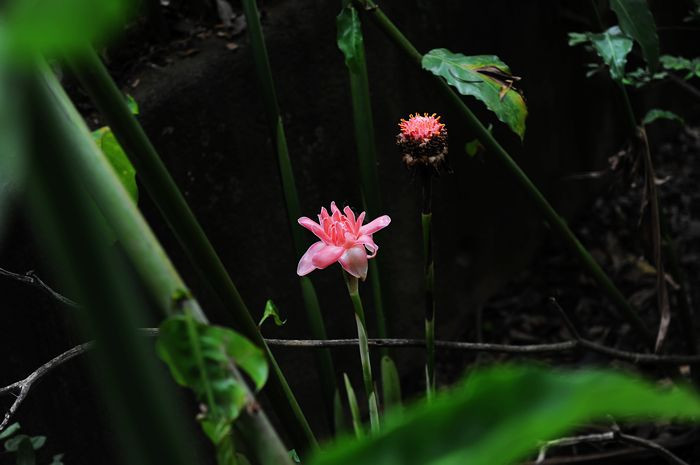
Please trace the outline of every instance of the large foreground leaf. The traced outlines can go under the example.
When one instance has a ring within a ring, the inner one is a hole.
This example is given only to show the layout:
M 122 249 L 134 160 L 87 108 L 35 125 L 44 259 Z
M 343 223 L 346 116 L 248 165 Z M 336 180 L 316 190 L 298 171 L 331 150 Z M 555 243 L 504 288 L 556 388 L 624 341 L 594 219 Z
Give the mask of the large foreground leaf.
M 639 43 L 646 61 L 652 71 L 656 70 L 659 65 L 659 58 L 660 50 L 658 37 L 654 18 L 649 8 L 646 0 L 610 0 L 610 7 L 617 15 L 620 25 L 621 30 L 627 35 Z
M 359 440 L 343 439 L 314 458 L 312 465 L 353 465 L 362 464 L 385 465 L 510 465 L 536 449 L 540 441 L 551 439 L 565 433 L 583 422 L 602 419 L 609 414 L 619 420 L 653 418 L 696 420 L 700 417 L 700 398 L 688 390 L 681 388 L 661 390 L 635 377 L 607 371 L 579 371 L 567 372 L 520 366 L 501 366 L 472 373 L 460 387 L 438 396 L 429 404 L 423 403 L 405 411 L 400 418 L 389 418 L 384 429 L 378 434 Z
M 524 137 L 527 109 L 523 96 L 513 86 L 520 79 L 511 74 L 509 67 L 496 56 L 491 55 L 466 56 L 459 53 L 453 53 L 446 49 L 433 49 L 424 56 L 422 62 L 423 68 L 443 78 L 463 95 L 471 95 L 482 101 L 489 109 L 495 113 L 499 120 L 508 125 L 521 139 Z

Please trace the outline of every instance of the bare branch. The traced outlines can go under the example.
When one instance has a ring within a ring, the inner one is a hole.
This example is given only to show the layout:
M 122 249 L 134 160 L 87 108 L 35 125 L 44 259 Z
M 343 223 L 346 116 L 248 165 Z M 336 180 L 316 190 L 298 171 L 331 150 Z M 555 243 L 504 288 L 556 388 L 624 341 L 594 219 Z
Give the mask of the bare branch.
M 14 279 L 23 283 L 37 287 L 48 293 L 52 297 L 63 304 L 73 307 L 78 307 L 79 304 L 57 292 L 45 283 L 31 270 L 23 274 L 16 273 L 0 268 L 0 276 L 3 276 Z
M 687 462 L 681 459 L 664 447 L 656 442 L 647 439 L 625 434 L 621 432 L 617 432 L 615 437 L 621 441 L 621 442 L 641 447 L 652 451 L 666 459 L 667 462 L 674 465 L 689 465 Z
M 538 456 L 535 462 L 535 465 L 540 465 L 545 462 L 547 452 L 549 448 L 577 445 L 583 443 L 608 442 L 615 439 L 615 432 L 611 431 L 611 432 L 591 434 L 571 437 L 566 437 L 548 441 L 543 444 L 540 448 Z

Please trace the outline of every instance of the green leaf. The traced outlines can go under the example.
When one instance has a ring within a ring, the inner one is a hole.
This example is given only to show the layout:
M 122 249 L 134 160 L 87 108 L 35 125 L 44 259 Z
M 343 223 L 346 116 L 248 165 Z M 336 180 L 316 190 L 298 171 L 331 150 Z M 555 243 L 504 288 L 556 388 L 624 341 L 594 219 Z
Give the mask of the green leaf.
M 120 31 L 120 26 L 124 24 L 136 4 L 133 0 L 36 0 L 30 1 L 20 0 L 6 2 L 3 14 L 3 42 L 7 44 L 16 57 L 23 58 L 36 54 L 55 55 L 74 52 L 81 49 L 85 44 L 103 40 Z
M 635 40 L 640 46 L 646 62 L 652 71 L 658 70 L 660 49 L 658 36 L 654 19 L 646 0 L 610 0 L 610 6 L 617 16 L 622 31 L 627 35 Z
M 104 127 L 92 132 L 93 139 L 106 157 L 115 171 L 119 179 L 135 203 L 138 203 L 138 188 L 136 182 L 136 171 L 113 133 L 109 127 Z
M 1 432 L 0 433 L 0 440 L 2 440 L 8 438 L 17 432 L 20 428 L 20 424 L 17 422 L 15 422 L 6 427 L 6 429 Z
M 606 418 L 610 414 L 617 420 L 639 420 L 651 417 L 659 419 L 677 419 L 697 421 L 700 417 L 700 397 L 686 388 L 660 389 L 634 376 L 600 370 L 560 371 L 537 367 L 505 365 L 473 372 L 461 385 L 447 392 L 439 393 L 430 404 L 424 402 L 407 409 L 401 417 L 389 416 L 382 430 L 376 435 L 359 439 L 344 438 L 317 455 L 311 463 L 315 465 L 355 465 L 359 464 L 414 465 L 438 464 L 443 465 L 511 465 L 538 448 L 540 442 L 561 436 L 583 423 Z
M 359 406 L 358 404 L 356 395 L 354 390 L 346 373 L 343 374 L 347 397 L 349 407 L 351 415 L 352 423 L 355 434 L 358 439 L 364 436 L 364 432 L 361 419 Z
M 64 454 L 57 454 L 53 456 L 52 461 L 49 465 L 64 465 L 62 460 Z
M 31 439 L 25 436 L 19 443 L 16 451 L 17 453 L 17 457 L 16 461 L 17 465 L 35 465 L 36 461 L 35 450 Z
M 599 56 L 608 67 L 612 78 L 621 83 L 625 74 L 625 67 L 627 56 L 631 50 L 634 42 L 624 34 L 622 32 L 618 26 L 614 26 L 602 33 L 569 33 L 569 45 L 578 45 L 584 43 L 581 39 L 581 36 L 585 36 L 591 44 Z
M 139 115 L 139 108 L 138 104 L 134 98 L 130 95 L 127 94 L 126 97 L 127 105 L 133 115 Z
M 678 122 L 683 125 L 685 123 L 682 117 L 670 111 L 658 109 L 650 109 L 647 113 L 642 121 L 643 125 L 647 125 L 659 119 L 665 119 Z
M 258 390 L 267 380 L 268 368 L 264 354 L 260 349 L 247 339 L 231 329 L 197 323 L 190 315 L 178 315 L 167 319 L 161 326 L 156 346 L 159 355 L 169 367 L 172 375 L 176 382 L 193 390 L 198 399 L 204 406 L 199 417 L 202 429 L 216 447 L 220 463 L 231 463 L 235 458 L 231 432 L 232 425 L 247 401 L 247 391 L 232 374 L 231 367 L 234 363 L 250 376 Z
M 443 78 L 463 95 L 471 95 L 484 103 L 499 119 L 510 127 L 522 140 L 525 132 L 525 122 L 527 115 L 527 109 L 524 98 L 514 85 L 520 78 L 512 75 L 508 66 L 496 56 L 492 55 L 467 56 L 441 48 L 432 50 L 423 57 L 422 64 L 423 68 Z
M 399 374 L 394 362 L 387 354 L 381 358 L 381 375 L 382 383 L 383 403 L 386 413 L 396 408 L 401 409 L 401 390 Z
M 363 37 L 359 17 L 355 8 L 350 3 L 341 10 L 337 18 L 337 45 L 345 57 L 345 63 L 352 72 L 359 72 L 362 64 L 359 60 L 364 60 L 364 52 Z
M 291 459 L 292 459 L 294 463 L 301 463 L 301 461 L 295 449 L 291 449 L 289 452 L 289 455 Z
M 287 320 L 286 319 L 282 320 L 279 314 L 279 312 L 276 306 L 272 300 L 267 300 L 263 315 L 261 319 L 258 324 L 259 329 L 261 327 L 264 321 L 270 317 L 272 317 L 274 321 L 276 326 L 281 326 L 285 324 Z
M 672 71 L 685 71 L 689 72 L 684 77 L 685 79 L 689 79 L 693 77 L 700 77 L 700 58 L 695 58 L 691 60 L 683 57 L 676 57 L 668 55 L 663 55 L 660 59 L 663 68 Z
M 37 436 L 31 437 L 24 434 L 20 434 L 6 441 L 4 445 L 5 449 L 10 452 L 16 452 L 21 442 L 25 440 L 28 440 L 34 450 L 38 450 L 45 444 L 46 440 L 46 436 Z

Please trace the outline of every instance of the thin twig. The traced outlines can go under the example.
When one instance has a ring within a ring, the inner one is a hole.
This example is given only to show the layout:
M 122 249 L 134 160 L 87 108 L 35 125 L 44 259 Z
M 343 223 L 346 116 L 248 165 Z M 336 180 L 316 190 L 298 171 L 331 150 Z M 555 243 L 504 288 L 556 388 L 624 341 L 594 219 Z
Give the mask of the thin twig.
M 584 435 L 580 436 L 566 437 L 548 441 L 543 444 L 540 448 L 538 456 L 535 462 L 535 465 L 540 465 L 545 461 L 547 452 L 550 448 L 577 445 L 583 443 L 607 442 L 615 439 L 615 432 L 609 431 L 610 432 Z
M 8 425 L 10 420 L 27 396 L 33 384 L 55 368 L 68 361 L 86 352 L 91 349 L 94 343 L 92 341 L 77 346 L 59 355 L 41 366 L 24 379 L 16 382 L 0 389 L 0 395 L 16 392 L 18 393 L 16 398 L 0 424 L 0 432 Z
M 14 279 L 23 283 L 37 287 L 48 293 L 51 297 L 64 304 L 73 307 L 79 307 L 79 304 L 57 292 L 39 278 L 32 269 L 23 274 L 16 273 L 0 268 L 0 276 L 3 276 Z
M 619 441 L 632 445 L 639 446 L 645 449 L 652 451 L 666 459 L 667 462 L 674 465 L 689 465 L 687 462 L 681 459 L 664 447 L 653 441 L 635 436 L 629 435 L 619 432 L 617 432 L 616 437 Z

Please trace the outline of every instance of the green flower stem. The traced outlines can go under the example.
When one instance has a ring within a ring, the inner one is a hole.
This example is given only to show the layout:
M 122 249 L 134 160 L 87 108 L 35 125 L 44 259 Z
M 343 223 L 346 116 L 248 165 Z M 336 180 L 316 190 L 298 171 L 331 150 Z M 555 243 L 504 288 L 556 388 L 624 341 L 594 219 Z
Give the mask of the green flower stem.
M 548 201 L 502 146 L 498 142 L 469 109 L 458 94 L 442 79 L 435 76 L 436 81 L 454 106 L 460 111 L 465 118 L 467 124 L 487 150 L 495 155 L 503 165 L 523 187 L 535 205 L 541 212 L 556 233 L 560 235 L 566 245 L 579 259 L 582 265 L 586 269 L 612 301 L 628 322 L 642 335 L 648 340 L 654 342 L 654 337 L 645 324 L 630 304 L 604 271 L 570 229 L 564 219 L 560 217 Z M 387 36 L 419 66 L 421 66 L 422 56 L 373 1 L 369 0 L 355 0 L 356 4 L 365 9 L 370 17 Z
M 365 316 L 361 299 L 358 287 L 358 279 L 344 271 L 343 273 L 351 300 L 353 305 L 358 334 L 358 342 L 362 367 L 363 380 L 366 394 L 368 401 L 374 391 L 374 387 L 369 350 L 366 331 Z
M 258 11 L 255 0 L 241 0 L 247 23 L 251 49 L 266 116 L 274 143 L 291 234 L 297 257 L 301 257 L 306 250 L 306 241 L 303 234 L 303 230 L 297 223 L 297 219 L 302 216 L 299 199 L 285 134 L 275 89 L 273 77 Z M 333 398 L 337 387 L 334 367 L 330 350 L 326 350 L 316 354 L 316 363 L 320 377 L 323 398 L 329 425 L 333 426 Z M 311 278 L 301 277 L 300 284 L 309 326 L 313 336 L 318 339 L 328 339 L 317 296 Z
M 144 131 L 129 109 L 123 96 L 94 51 L 86 50 L 79 61 L 71 62 L 72 69 L 113 131 L 116 137 L 129 157 L 146 189 L 197 270 L 210 285 L 231 313 L 230 317 L 235 328 L 259 346 L 265 347 L 256 324 L 224 266 Z M 273 371 L 266 389 L 275 408 L 296 447 L 303 452 L 318 447 L 315 438 L 295 398 L 289 395 L 290 391 L 284 376 L 272 362 Z
M 45 134 L 38 135 L 34 140 L 49 140 L 51 149 L 38 151 L 52 156 L 35 156 L 39 167 L 50 175 L 43 178 L 52 182 L 40 188 L 44 190 L 39 206 L 53 216 L 52 235 L 64 230 L 57 251 L 70 246 L 76 252 L 62 261 L 75 267 L 76 276 L 81 273 L 90 297 L 104 299 L 93 308 L 100 308 L 93 318 L 98 324 L 105 341 L 111 341 L 119 347 L 130 347 L 138 345 L 138 341 L 130 342 L 122 327 L 127 324 L 132 329 L 139 326 L 126 321 L 130 305 L 120 305 L 119 295 L 112 299 L 105 297 L 113 294 L 107 286 L 124 282 L 117 274 L 108 279 L 93 279 L 96 269 L 109 274 L 112 267 L 91 265 L 87 260 L 100 260 L 99 254 L 86 252 L 93 245 L 89 229 L 82 227 L 88 220 L 72 221 L 61 212 L 69 211 L 84 217 L 84 188 L 97 206 L 118 239 L 133 267 L 144 282 L 152 301 L 165 317 L 181 310 L 199 321 L 207 323 L 206 317 L 177 272 L 107 160 L 95 145 L 84 122 L 47 66 L 42 66 L 35 91 L 41 98 L 35 107 L 46 121 L 41 127 Z M 158 385 L 136 379 L 141 362 L 120 356 L 113 360 L 108 370 L 115 384 L 124 382 L 128 384 L 127 392 L 133 392 L 133 386 L 140 386 L 144 389 Z M 159 447 L 158 440 L 164 438 L 172 425 L 167 424 L 162 428 L 151 428 L 146 424 L 140 424 L 136 429 L 162 432 L 147 440 L 159 454 L 147 463 L 159 463 L 164 459 L 163 453 L 174 453 L 179 459 L 165 459 L 169 463 L 193 463 L 186 455 L 177 454 L 178 447 L 187 441 L 178 441 L 170 447 Z M 262 436 L 258 442 L 269 449 L 286 450 L 278 435 L 271 429 L 258 424 Z M 269 422 L 263 410 L 258 408 L 253 416 L 247 408 L 243 413 L 252 423 Z M 133 401 L 133 407 L 156 405 L 163 401 L 164 392 L 160 392 L 156 401 Z M 108 311 L 117 308 L 125 317 L 110 320 Z M 129 365 L 125 372 L 111 371 L 124 364 Z M 240 384 L 247 388 L 247 384 L 239 377 Z M 62 196 L 69 201 L 57 203 Z M 142 407 L 147 413 L 151 407 Z
M 432 398 L 435 388 L 435 311 L 434 288 L 434 265 L 432 239 L 432 168 L 428 167 L 422 167 L 423 189 L 423 204 L 421 214 L 423 245 L 425 289 L 425 335 L 427 358 L 427 369 L 426 390 L 428 398 Z

